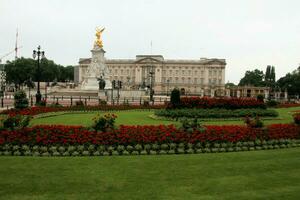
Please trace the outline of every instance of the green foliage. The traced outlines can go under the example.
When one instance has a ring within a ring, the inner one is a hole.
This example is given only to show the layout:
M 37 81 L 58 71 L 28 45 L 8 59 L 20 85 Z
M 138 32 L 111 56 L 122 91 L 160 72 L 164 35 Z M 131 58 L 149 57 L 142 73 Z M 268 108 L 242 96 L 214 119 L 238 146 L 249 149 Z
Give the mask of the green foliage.
M 20 90 L 14 93 L 14 107 L 17 109 L 22 109 L 27 108 L 29 104 L 28 100 L 26 96 L 26 93 L 22 90 Z
M 246 117 L 244 121 L 247 125 L 248 127 L 255 128 L 261 128 L 265 125 L 263 123 L 257 115 L 256 117 L 252 119 L 253 118 L 247 117 Z
M 278 102 L 274 100 L 270 100 L 266 102 L 266 105 L 269 107 L 275 107 L 279 105 L 279 102 Z
M 31 87 L 27 82 L 28 80 L 37 81 L 38 79 L 43 82 L 51 82 L 55 81 L 64 82 L 73 80 L 74 74 L 74 67 L 72 66 L 63 67 L 63 66 L 56 64 L 52 60 L 42 59 L 41 61 L 40 68 L 41 74 L 37 77 L 37 61 L 30 58 L 22 58 L 24 57 L 12 61 L 8 61 L 6 65 L 5 64 L 6 79 L 8 83 L 14 83 L 18 89 L 24 84 Z
M 238 109 L 234 110 L 220 109 L 167 109 L 163 110 L 157 110 L 155 111 L 155 115 L 169 118 L 173 119 L 184 118 L 202 118 L 200 119 L 209 118 L 237 118 L 249 116 L 254 117 L 254 116 L 269 117 L 277 117 L 278 113 L 274 110 L 266 109 L 268 110 L 262 109 Z
M 300 93 L 300 66 L 299 68 L 291 73 L 286 74 L 284 77 L 280 78 L 277 82 L 278 86 L 283 89 L 287 89 L 289 95 L 299 95 Z
M 246 71 L 246 72 L 243 78 L 240 80 L 239 85 L 240 86 L 246 86 L 248 85 L 260 87 L 258 86 L 265 86 L 264 79 L 264 75 L 263 71 L 261 71 L 257 69 L 253 70 L 255 71 Z
M 21 129 L 27 127 L 29 125 L 30 121 L 32 118 L 31 116 L 23 115 L 16 115 L 14 116 L 7 116 L 1 119 L 0 126 L 1 124 L 0 129 L 3 129 L 8 130 L 6 129 L 12 130 Z
M 180 127 L 183 131 L 188 133 L 192 133 L 196 130 L 201 131 L 201 132 L 205 131 L 205 127 L 204 127 L 199 123 L 197 118 L 191 119 L 193 120 L 185 118 L 182 120 L 181 121 L 181 127 Z
M 99 114 L 93 119 L 94 123 L 92 126 L 92 128 L 96 131 L 100 131 L 105 132 L 113 130 L 115 127 L 115 120 L 117 117 L 117 116 L 113 114 L 107 113 L 108 114 L 104 114 L 104 116 L 102 116 Z
M 179 106 L 180 104 L 180 92 L 178 88 L 174 88 L 171 93 L 171 97 L 170 101 L 173 108 L 175 108 Z

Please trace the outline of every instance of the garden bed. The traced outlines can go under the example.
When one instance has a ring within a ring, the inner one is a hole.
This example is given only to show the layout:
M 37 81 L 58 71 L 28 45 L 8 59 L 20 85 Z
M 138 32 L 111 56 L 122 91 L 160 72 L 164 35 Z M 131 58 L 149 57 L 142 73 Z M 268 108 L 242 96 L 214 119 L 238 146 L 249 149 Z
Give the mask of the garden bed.
M 164 117 L 174 119 L 183 118 L 181 117 L 194 118 L 204 119 L 211 118 L 220 118 L 218 119 L 227 118 L 232 118 L 253 117 L 257 117 L 255 116 L 264 117 L 277 117 L 278 113 L 274 110 L 266 109 L 237 109 L 233 110 L 223 109 L 198 109 L 194 108 L 192 109 L 165 109 L 157 110 L 155 111 L 155 115 L 162 117 Z

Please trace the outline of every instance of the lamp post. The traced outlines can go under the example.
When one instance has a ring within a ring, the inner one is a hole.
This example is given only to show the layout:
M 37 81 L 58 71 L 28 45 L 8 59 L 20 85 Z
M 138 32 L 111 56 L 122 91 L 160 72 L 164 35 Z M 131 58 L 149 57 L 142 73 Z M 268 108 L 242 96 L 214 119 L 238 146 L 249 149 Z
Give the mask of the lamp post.
M 41 96 L 42 98 L 40 91 L 40 78 L 41 74 L 40 69 L 40 63 L 41 59 L 45 57 L 45 55 L 44 51 L 40 51 L 41 48 L 40 45 L 37 48 L 37 50 L 33 50 L 33 58 L 34 60 L 37 56 L 37 81 L 38 83 L 36 97 L 36 104 L 40 103 L 41 101 Z
M 169 85 L 170 81 L 171 80 L 167 79 L 167 96 L 169 96 Z
M 152 82 L 153 82 L 153 78 L 154 72 L 153 66 L 152 65 L 149 73 L 150 77 L 150 101 L 154 102 L 153 101 L 153 94 L 154 94 Z

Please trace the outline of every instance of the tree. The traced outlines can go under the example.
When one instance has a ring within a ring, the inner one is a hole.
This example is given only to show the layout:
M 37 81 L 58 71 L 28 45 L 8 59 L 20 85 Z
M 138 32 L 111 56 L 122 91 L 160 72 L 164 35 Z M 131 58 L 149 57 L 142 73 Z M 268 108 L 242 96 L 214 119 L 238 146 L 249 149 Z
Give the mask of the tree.
M 275 67 L 273 66 L 268 65 L 266 69 L 265 78 L 265 85 L 271 88 L 272 89 L 274 89 L 276 85 L 276 79 L 275 81 L 276 77 L 275 72 Z
M 35 63 L 33 59 L 27 59 L 23 57 L 11 62 L 9 60 L 5 66 L 6 80 L 6 82 L 12 84 L 12 83 L 15 84 L 16 89 L 20 89 L 20 88 L 25 82 L 25 81 L 30 79 L 33 78 L 33 77 L 35 73 L 34 63 Z
M 20 91 L 15 92 L 14 97 L 14 107 L 17 109 L 22 109 L 27 108 L 29 103 L 28 102 L 28 98 L 27 100 L 26 93 L 22 90 L 18 90 Z
M 286 74 L 285 76 L 280 78 L 277 82 L 278 86 L 283 89 L 287 89 L 289 95 L 299 95 L 300 93 L 300 72 L 299 67 L 298 69 L 294 71 L 291 73 Z
M 246 71 L 246 72 L 243 78 L 240 80 L 239 85 L 240 86 L 245 86 L 247 85 L 259 87 L 261 86 L 265 86 L 264 79 L 264 75 L 263 71 L 261 71 L 257 69 L 253 70 L 255 71 Z
M 37 65 L 36 61 L 30 58 L 23 58 L 23 57 L 13 61 L 8 61 L 5 67 L 6 78 L 6 82 L 11 84 L 15 84 L 16 88 L 18 89 L 24 85 L 28 80 L 37 81 L 37 75 L 38 77 L 37 69 Z M 74 66 L 69 66 L 65 67 L 61 65 L 57 65 L 54 61 L 46 59 L 42 59 L 40 65 L 40 70 L 41 72 L 38 79 L 42 82 L 52 82 L 56 80 L 62 82 L 70 81 L 74 79 Z
M 174 88 L 171 93 L 171 99 L 170 99 L 172 107 L 175 108 L 177 108 L 180 104 L 180 92 L 178 88 Z

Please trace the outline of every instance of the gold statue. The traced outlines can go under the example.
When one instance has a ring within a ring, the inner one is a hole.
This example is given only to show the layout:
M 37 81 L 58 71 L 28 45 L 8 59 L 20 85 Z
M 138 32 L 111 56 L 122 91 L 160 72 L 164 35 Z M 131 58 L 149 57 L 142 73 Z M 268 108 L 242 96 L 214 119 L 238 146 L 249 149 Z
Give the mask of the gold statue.
M 95 47 L 99 46 L 97 47 L 101 48 L 103 47 L 103 43 L 101 37 L 102 32 L 106 29 L 104 28 L 100 29 L 98 26 L 96 29 L 96 35 L 95 33 L 96 37 L 96 40 L 94 46 Z

